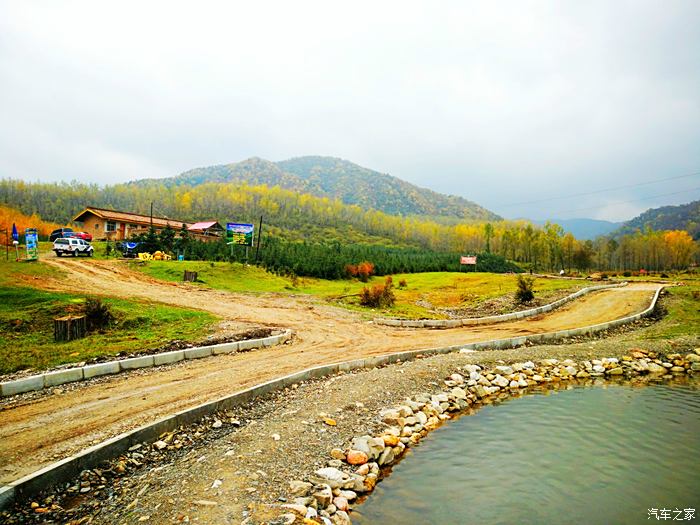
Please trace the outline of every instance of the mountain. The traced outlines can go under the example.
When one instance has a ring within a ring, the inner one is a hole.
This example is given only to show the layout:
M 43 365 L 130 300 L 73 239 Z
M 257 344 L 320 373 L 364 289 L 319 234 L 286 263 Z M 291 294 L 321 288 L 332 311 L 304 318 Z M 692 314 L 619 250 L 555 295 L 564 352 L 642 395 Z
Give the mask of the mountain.
M 415 215 L 462 220 L 497 221 L 501 219 L 498 215 L 462 197 L 443 194 L 411 184 L 391 175 L 380 173 L 339 158 L 315 156 L 305 156 L 278 162 L 273 162 L 258 158 L 252 158 L 236 163 L 191 169 L 175 177 L 163 179 L 149 179 L 131 182 L 137 185 L 164 184 L 168 187 L 184 185 L 196 186 L 207 183 L 244 183 L 248 185 L 266 185 L 270 187 L 278 186 L 284 189 L 339 200 L 346 204 L 357 205 L 365 209 L 375 209 L 392 215 L 411 216 Z
M 563 228 L 565 232 L 569 232 L 574 235 L 577 239 L 584 240 L 592 240 L 601 235 L 606 235 L 621 227 L 624 223 L 619 223 L 602 220 L 591 219 L 587 218 L 576 218 L 574 219 L 549 219 L 549 222 L 559 224 Z M 543 225 L 548 221 L 546 220 L 533 220 L 533 224 Z
M 696 240 L 700 240 L 700 200 L 683 205 L 673 206 L 666 206 L 645 211 L 637 217 L 627 222 L 612 234 L 618 236 L 633 233 L 638 230 L 644 230 L 648 228 L 655 230 L 686 230 Z

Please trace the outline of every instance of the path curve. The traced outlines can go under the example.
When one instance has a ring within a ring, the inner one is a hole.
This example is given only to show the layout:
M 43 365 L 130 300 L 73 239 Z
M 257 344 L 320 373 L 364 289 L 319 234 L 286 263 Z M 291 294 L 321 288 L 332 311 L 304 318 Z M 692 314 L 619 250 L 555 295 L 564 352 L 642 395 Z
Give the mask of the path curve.
M 394 329 L 361 321 L 357 314 L 323 304 L 313 298 L 269 294 L 259 295 L 231 293 L 200 288 L 193 285 L 158 281 L 128 268 L 125 264 L 112 261 L 48 259 L 46 263 L 59 267 L 68 274 L 68 279 L 44 283 L 47 288 L 55 290 L 75 290 L 77 286 L 92 293 L 151 300 L 208 311 L 228 320 L 241 328 L 263 325 L 296 330 L 295 343 L 238 354 L 230 354 L 181 363 L 165 370 L 150 369 L 106 378 L 97 383 L 87 382 L 66 394 L 50 395 L 20 402 L 0 411 L 0 483 L 5 484 L 99 442 L 173 413 L 260 383 L 313 366 L 413 349 L 446 346 L 589 326 L 623 317 L 646 309 L 659 286 L 637 283 L 594 293 L 550 313 L 514 322 L 437 331 Z

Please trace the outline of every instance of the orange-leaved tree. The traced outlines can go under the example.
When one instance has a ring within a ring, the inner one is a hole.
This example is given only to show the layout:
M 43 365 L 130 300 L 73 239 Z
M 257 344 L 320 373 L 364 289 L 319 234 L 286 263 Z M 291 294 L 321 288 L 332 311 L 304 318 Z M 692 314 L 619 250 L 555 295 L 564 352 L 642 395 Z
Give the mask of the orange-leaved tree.
M 367 282 L 370 276 L 374 274 L 375 267 L 373 263 L 366 261 L 364 261 L 356 265 L 350 264 L 346 265 L 346 271 L 349 276 L 356 277 L 363 282 Z
M 52 230 L 62 227 L 58 224 L 44 221 L 36 213 L 29 216 L 24 214 L 18 210 L 7 206 L 0 205 L 0 229 L 7 229 L 11 232 L 12 226 L 14 223 L 21 236 L 26 228 L 37 228 L 40 235 L 44 235 L 48 236 Z M 0 243 L 5 243 L 5 236 L 0 236 Z

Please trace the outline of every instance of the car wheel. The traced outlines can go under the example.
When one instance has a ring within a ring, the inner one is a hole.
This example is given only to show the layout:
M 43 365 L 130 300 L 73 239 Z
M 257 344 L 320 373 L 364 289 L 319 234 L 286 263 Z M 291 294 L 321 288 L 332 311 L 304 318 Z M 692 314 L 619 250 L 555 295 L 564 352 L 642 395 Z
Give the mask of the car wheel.
M 57 257 L 61 257 L 62 255 L 62 253 L 60 251 L 56 250 L 55 253 Z
M 74 257 L 77 257 L 78 256 L 78 252 L 79 251 L 75 250 L 72 252 Z
M 88 254 L 89 257 L 92 257 L 93 255 L 93 251 L 89 251 Z

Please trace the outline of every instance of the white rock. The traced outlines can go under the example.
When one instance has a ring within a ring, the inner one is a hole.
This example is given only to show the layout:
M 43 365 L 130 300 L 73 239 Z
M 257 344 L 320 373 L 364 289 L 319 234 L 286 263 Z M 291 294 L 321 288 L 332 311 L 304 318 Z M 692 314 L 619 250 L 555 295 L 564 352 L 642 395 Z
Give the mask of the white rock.
M 497 375 L 491 382 L 495 385 L 500 387 L 503 388 L 507 387 L 509 385 L 509 381 L 501 375 Z
M 345 484 L 350 479 L 349 475 L 334 467 L 325 467 L 315 471 L 315 478 L 318 482 L 327 484 L 332 488 L 339 488 Z
M 457 373 L 455 373 L 450 376 L 450 379 L 454 381 L 458 384 L 462 384 L 465 382 L 463 376 Z

